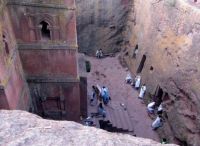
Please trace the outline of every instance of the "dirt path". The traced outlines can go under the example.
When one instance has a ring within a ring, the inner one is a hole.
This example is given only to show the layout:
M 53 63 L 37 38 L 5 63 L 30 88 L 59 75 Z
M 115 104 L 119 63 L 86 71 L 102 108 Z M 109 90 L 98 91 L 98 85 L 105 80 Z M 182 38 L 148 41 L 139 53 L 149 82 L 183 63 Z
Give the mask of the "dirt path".
M 93 57 L 86 57 L 86 59 L 90 61 L 91 65 L 91 72 L 87 74 L 88 86 L 88 94 L 91 94 L 91 86 L 97 84 L 101 86 L 105 86 L 109 88 L 110 93 L 112 101 L 117 101 L 123 103 L 128 106 L 127 107 L 128 111 L 134 127 L 134 133 L 135 133 L 137 137 L 141 137 L 148 138 L 158 141 L 159 141 L 159 138 L 156 132 L 151 129 L 151 125 L 152 121 L 149 117 L 146 111 L 146 105 L 142 104 L 140 99 L 138 99 L 138 92 L 129 85 L 125 83 L 125 78 L 128 72 L 126 69 L 121 66 L 118 60 L 118 59 L 117 55 L 116 57 L 109 57 L 102 59 L 97 59 Z

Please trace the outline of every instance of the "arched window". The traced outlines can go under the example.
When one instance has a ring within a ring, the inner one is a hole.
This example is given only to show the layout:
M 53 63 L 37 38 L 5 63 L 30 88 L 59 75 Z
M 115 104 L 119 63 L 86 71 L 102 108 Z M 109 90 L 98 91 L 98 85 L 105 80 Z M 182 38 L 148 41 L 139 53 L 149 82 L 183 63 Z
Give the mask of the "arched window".
M 41 33 L 42 39 L 51 39 L 50 29 L 49 28 L 49 24 L 47 22 L 43 21 L 41 23 L 40 21 L 41 29 Z
M 9 53 L 9 49 L 7 41 L 5 35 L 3 35 L 3 39 L 4 47 L 6 54 L 9 55 L 10 51 Z

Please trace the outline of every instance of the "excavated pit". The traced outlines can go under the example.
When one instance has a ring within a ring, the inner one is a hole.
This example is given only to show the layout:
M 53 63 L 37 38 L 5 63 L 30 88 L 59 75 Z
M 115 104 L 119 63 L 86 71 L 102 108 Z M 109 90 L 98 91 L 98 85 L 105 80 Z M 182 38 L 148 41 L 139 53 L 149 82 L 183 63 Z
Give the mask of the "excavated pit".
M 164 125 L 156 131 L 161 138 L 165 138 L 171 143 L 175 143 L 186 146 L 200 146 L 200 76 L 199 72 L 200 52 L 200 0 L 76 0 L 76 5 L 74 0 L 45 0 L 47 1 L 35 0 L 26 1 L 18 0 L 0 0 L 0 34 L 1 38 L 0 45 L 0 109 L 17 109 L 29 111 L 48 119 L 69 120 L 80 122 L 80 118 L 87 117 L 87 110 L 93 110 L 86 107 L 88 103 L 87 90 L 90 92 L 90 86 L 94 83 L 108 84 L 112 88 L 111 84 L 117 85 L 116 80 L 120 80 L 122 86 L 122 76 L 119 77 L 111 74 L 124 73 L 124 79 L 126 72 L 121 67 L 127 67 L 126 71 L 130 71 L 133 76 L 140 74 L 142 78 L 142 83 L 146 83 L 147 89 L 143 103 L 134 102 L 141 110 L 128 108 L 129 114 L 122 105 L 125 101 L 127 105 L 134 101 L 128 93 L 133 91 L 131 87 L 122 87 L 121 93 L 117 95 L 118 86 L 111 92 L 116 99 L 111 110 L 116 109 L 121 113 L 122 117 L 132 115 L 133 120 L 143 118 L 144 121 L 140 122 L 136 121 L 135 127 L 130 127 L 129 134 L 133 135 L 137 132 L 139 136 L 158 140 L 157 136 L 153 138 L 155 133 L 149 129 L 155 116 L 151 119 L 146 114 L 146 104 L 153 100 L 157 103 L 163 103 L 164 113 Z M 89 60 L 82 59 L 79 63 L 83 61 L 87 64 L 87 72 L 78 74 L 77 63 L 77 48 L 80 52 L 94 57 L 97 49 L 102 49 L 105 56 L 116 56 L 114 61 L 110 57 L 100 60 L 84 57 Z M 4 125 L 4 120 L 0 124 L 0 139 L 4 140 L 3 146 L 10 141 L 4 138 L 6 132 L 3 127 L 7 126 L 10 131 L 12 140 L 10 145 L 17 145 L 20 138 L 16 139 L 12 139 L 12 128 L 16 126 L 15 132 L 18 137 L 18 130 L 26 124 L 16 125 L 12 123 Z M 10 113 L 6 111 L 1 111 L 1 117 L 6 119 L 11 122 L 17 120 L 20 115 L 32 117 L 28 113 L 18 112 Z M 114 121 L 111 114 L 109 121 L 114 123 L 109 123 L 115 131 L 120 132 L 127 129 L 127 125 L 130 125 L 130 121 L 125 125 L 118 119 Z M 119 68 L 111 69 L 113 64 L 118 59 L 122 66 L 115 65 Z M 24 146 L 29 142 L 28 134 L 22 141 Z M 47 128 L 36 127 L 37 132 L 45 132 Z M 104 61 L 110 61 L 108 66 L 104 66 L 100 63 Z M 100 65 L 102 70 L 95 70 L 96 65 Z M 110 75 L 115 81 L 108 83 Z M 89 78 L 87 87 L 86 75 Z M 134 96 L 138 95 L 134 90 Z M 116 52 L 120 52 L 118 57 Z M 105 127 L 100 124 L 100 128 Z M 31 126 L 26 131 L 31 130 Z M 140 126 L 146 126 L 141 129 Z M 31 142 L 36 142 L 31 139 Z M 107 74 L 103 72 L 110 72 Z M 91 143 L 87 141 L 86 144 Z M 76 138 L 77 146 L 78 142 Z
M 200 17 L 199 1 L 185 0 L 132 0 L 100 1 L 77 1 L 77 19 L 79 51 L 94 56 L 97 49 L 102 48 L 105 53 L 114 53 L 118 50 L 121 50 L 120 61 L 129 68 L 130 72 L 134 75 L 141 74 L 143 83 L 147 84 L 147 93 L 144 100 L 146 104 L 153 100 L 157 102 L 163 101 L 165 122 L 164 126 L 157 130 L 160 136 L 165 137 L 171 141 L 183 145 L 200 146 L 200 104 L 199 91 L 200 87 L 199 83 L 200 79 L 199 68 L 199 49 L 200 45 L 199 40 L 200 33 L 199 29 Z

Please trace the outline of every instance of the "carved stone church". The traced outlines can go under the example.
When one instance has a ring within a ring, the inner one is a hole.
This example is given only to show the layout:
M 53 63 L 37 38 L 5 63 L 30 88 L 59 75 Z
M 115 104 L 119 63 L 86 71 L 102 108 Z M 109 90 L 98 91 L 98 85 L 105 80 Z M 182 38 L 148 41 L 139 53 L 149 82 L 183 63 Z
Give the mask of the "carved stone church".
M 0 109 L 11 109 L 26 110 L 37 114 L 45 118 L 65 120 L 71 120 L 78 121 L 81 115 L 80 104 L 80 80 L 78 72 L 77 59 L 77 38 L 76 25 L 75 4 L 74 0 L 46 0 L 45 2 L 40 0 L 1 0 L 0 17 L 0 35 L 1 39 L 0 58 Z

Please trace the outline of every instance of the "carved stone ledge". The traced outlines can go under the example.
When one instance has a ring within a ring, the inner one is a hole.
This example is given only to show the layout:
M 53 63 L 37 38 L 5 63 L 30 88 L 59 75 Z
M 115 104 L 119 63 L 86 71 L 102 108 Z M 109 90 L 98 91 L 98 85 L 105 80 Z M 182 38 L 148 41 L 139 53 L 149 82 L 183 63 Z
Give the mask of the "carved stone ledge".
M 63 77 L 50 77 L 36 76 L 28 76 L 27 78 L 27 82 L 32 83 L 78 83 L 79 81 L 79 79 L 77 78 Z
M 6 4 L 11 5 L 18 5 L 23 6 L 38 7 L 49 8 L 58 9 L 73 10 L 77 9 L 74 7 L 76 6 L 70 6 L 72 7 L 67 6 L 63 3 L 58 4 L 58 2 L 52 3 L 43 3 L 37 2 L 39 3 L 35 2 L 22 0 L 8 0 L 8 3 Z
M 43 49 L 46 50 L 44 49 L 49 50 L 57 50 L 61 49 L 70 50 L 75 50 L 77 49 L 77 45 L 68 45 L 64 43 L 63 44 L 55 43 L 19 43 L 18 45 L 18 49 L 21 50 L 36 50 L 40 49 L 39 50 Z

